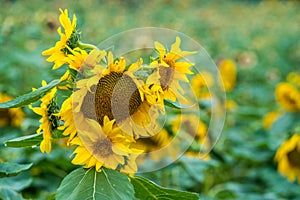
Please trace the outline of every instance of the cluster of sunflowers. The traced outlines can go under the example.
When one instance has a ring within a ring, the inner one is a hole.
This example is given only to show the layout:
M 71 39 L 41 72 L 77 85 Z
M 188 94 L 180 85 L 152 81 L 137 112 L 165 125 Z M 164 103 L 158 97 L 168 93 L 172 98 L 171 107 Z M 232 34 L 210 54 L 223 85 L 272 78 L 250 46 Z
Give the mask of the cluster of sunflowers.
M 38 133 L 42 133 L 43 139 L 39 146 L 42 152 L 50 153 L 54 139 L 53 133 L 58 131 L 62 132 L 68 146 L 75 146 L 73 164 L 83 165 L 87 168 L 95 167 L 98 172 L 103 167 L 115 169 L 128 173 L 137 172 L 137 157 L 170 146 L 159 153 L 151 155 L 153 159 L 159 160 L 168 154 L 175 155 L 173 159 L 184 150 L 188 149 L 193 154 L 199 156 L 199 145 L 209 147 L 210 143 L 207 137 L 207 126 L 199 117 L 193 106 L 198 107 L 198 103 L 188 107 L 188 114 L 182 114 L 170 120 L 169 127 L 159 122 L 166 113 L 166 103 L 171 107 L 176 107 L 172 102 L 187 102 L 191 103 L 181 85 L 182 82 L 189 82 L 187 75 L 194 73 L 189 69 L 194 65 L 185 58 L 198 52 L 194 51 L 184 51 L 180 49 L 181 40 L 178 36 L 168 52 L 163 44 L 154 41 L 157 56 L 148 64 L 144 64 L 141 58 L 134 62 L 128 63 L 125 57 L 114 58 L 112 51 L 102 50 L 91 44 L 85 44 L 80 41 L 80 34 L 76 27 L 76 16 L 70 19 L 67 10 L 60 10 L 61 14 L 59 18 L 62 27 L 57 28 L 61 39 L 53 47 L 43 52 L 43 56 L 49 56 L 46 61 L 54 63 L 53 70 L 63 67 L 67 67 L 66 71 L 60 79 L 60 84 L 54 87 L 40 99 L 41 103 L 38 107 L 29 106 L 35 113 L 41 116 Z M 210 97 L 208 89 L 213 80 L 208 73 L 204 79 L 196 76 L 192 81 L 192 85 L 201 90 L 197 92 L 197 98 L 205 99 Z M 174 139 L 179 129 L 184 130 L 191 142 L 195 138 L 197 145 L 180 147 L 182 141 Z M 57 95 L 58 91 L 64 91 L 64 102 L 59 106 L 61 96 Z M 47 83 L 42 80 L 42 86 L 46 87 Z M 231 81 L 226 87 L 231 88 Z
M 268 130 L 272 129 L 274 123 L 286 114 L 291 114 L 289 115 L 295 116 L 296 121 L 294 121 L 295 124 L 293 129 L 289 131 L 289 138 L 281 144 L 276 153 L 275 159 L 278 163 L 278 171 L 288 178 L 289 181 L 294 181 L 296 178 L 300 184 L 300 140 L 299 127 L 300 125 L 297 119 L 299 115 L 300 109 L 300 75 L 294 72 L 292 72 L 287 75 L 286 82 L 282 82 L 278 84 L 275 90 L 275 96 L 276 100 L 280 107 L 280 109 L 275 111 L 270 112 L 264 117 L 263 124 L 264 128 Z

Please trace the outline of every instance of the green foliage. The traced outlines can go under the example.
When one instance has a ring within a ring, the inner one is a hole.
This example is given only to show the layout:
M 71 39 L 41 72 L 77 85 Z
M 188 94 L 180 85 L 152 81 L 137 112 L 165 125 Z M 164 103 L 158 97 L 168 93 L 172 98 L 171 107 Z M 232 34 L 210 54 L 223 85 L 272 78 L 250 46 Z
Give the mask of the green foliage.
M 20 164 L 4 162 L 0 162 L 0 177 L 14 176 L 18 174 L 23 171 L 28 170 L 32 165 L 32 163 L 28 164 Z
M 56 198 L 59 200 L 65 200 L 70 199 L 74 200 L 89 199 L 106 199 L 127 200 L 131 200 L 134 196 L 134 192 L 133 187 L 130 182 L 126 175 L 115 170 L 108 169 L 102 168 L 102 172 L 97 172 L 94 168 L 86 169 L 80 168 L 75 170 L 65 177 L 57 191 Z
M 33 147 L 39 145 L 43 139 L 43 133 L 39 133 L 41 134 L 36 134 L 24 136 L 12 139 L 4 142 L 4 144 L 8 147 L 15 147 L 19 148 L 28 147 Z M 57 129 L 52 132 L 52 138 L 55 139 L 63 138 L 66 137 L 62 134 L 63 132 L 64 131 L 60 130 Z
M 60 84 L 60 80 L 53 80 L 53 81 L 46 85 L 46 86 L 38 88 L 38 89 L 32 92 L 25 94 L 7 102 L 3 103 L 0 104 L 0 108 L 12 108 L 21 107 L 27 105 L 28 105 L 37 101 L 53 88 L 58 85 Z
M 62 69 L 51 71 L 52 65 L 44 61 L 41 52 L 53 45 L 57 37 L 57 7 L 68 8 L 70 13 L 76 13 L 78 20 L 78 28 L 83 31 L 82 40 L 96 42 L 105 40 L 113 34 L 139 26 L 151 26 L 166 27 L 186 33 L 201 44 L 216 62 L 223 58 L 230 58 L 236 62 L 238 70 L 237 87 L 227 94 L 227 99 L 236 101 L 237 109 L 227 111 L 227 117 L 222 134 L 208 160 L 201 160 L 188 156 L 184 156 L 168 167 L 152 172 L 140 174 L 163 187 L 158 186 L 147 180 L 137 177 L 130 178 L 134 188 L 128 184 L 127 176 L 104 169 L 125 183 L 116 187 L 128 187 L 130 192 L 127 197 L 144 198 L 137 195 L 150 194 L 142 188 L 137 188 L 134 184 L 143 184 L 159 193 L 169 188 L 199 193 L 201 199 L 298 199 L 300 195 L 299 185 L 295 182 L 291 183 L 277 172 L 274 156 L 280 144 L 292 134 L 299 131 L 299 114 L 284 113 L 273 125 L 271 130 L 263 130 L 262 119 L 267 112 L 278 109 L 274 97 L 274 90 L 277 83 L 284 80 L 287 74 L 292 71 L 299 71 L 300 55 L 300 29 L 295 19 L 299 19 L 300 4 L 296 2 L 241 1 L 226 1 L 221 4 L 217 1 L 206 2 L 193 0 L 189 1 L 165 1 L 159 0 L 149 1 L 143 0 L 135 3 L 115 0 L 107 2 L 89 0 L 70 3 L 55 1 L 40 2 L 33 0 L 31 4 L 20 1 L 4 1 L 1 6 L 0 59 L 0 91 L 16 96 L 26 93 L 33 86 L 39 85 L 42 79 L 49 81 L 60 78 Z M 9 147 L 29 147 L 38 146 L 42 139 L 42 134 L 33 134 L 38 126 L 38 117 L 24 107 L 26 118 L 21 128 L 0 127 L 0 159 L 12 163 L 35 163 L 29 171 L 13 177 L 0 178 L 0 199 L 44 199 L 52 197 L 61 182 L 56 198 L 70 197 L 61 192 L 67 190 L 69 195 L 75 189 L 76 173 L 82 179 L 87 170 L 81 169 L 74 170 L 74 166 L 70 162 L 70 149 L 54 147 L 50 155 L 40 153 L 37 148 L 4 148 L 3 142 Z M 56 80 L 48 85 L 4 104 L 0 104 L 0 108 L 9 108 L 27 105 L 36 101 L 53 87 L 61 84 Z M 102 182 L 94 187 L 101 192 L 102 183 L 111 189 L 102 173 L 95 173 L 92 168 L 82 180 L 94 182 L 93 175 Z M 208 112 L 212 105 L 204 101 L 199 104 Z M 168 106 L 179 109 L 183 106 L 165 101 Z M 92 186 L 80 194 L 90 194 L 94 190 Z M 17 168 L 12 167 L 11 176 L 17 173 L 12 172 Z M 56 139 L 62 138 L 58 132 Z M 137 41 L 144 41 L 141 36 Z M 80 185 L 80 192 L 85 188 Z M 5 169 L 0 176 L 5 175 Z M 77 75 L 73 72 L 73 79 Z
M 164 100 L 164 105 L 165 105 L 172 108 L 179 109 L 185 109 L 194 107 L 196 105 L 181 105 L 177 102 L 173 102 L 169 100 Z
M 277 149 L 284 140 L 288 139 L 288 137 L 295 133 L 296 133 L 296 129 L 299 124 L 300 114 L 296 113 L 285 113 L 285 114 L 278 118 L 274 123 L 270 131 L 269 132 L 270 137 L 268 141 L 269 141 L 270 150 L 271 149 Z M 288 135 L 284 137 L 282 137 L 283 133 L 288 133 Z
M 198 194 L 194 193 L 187 192 L 169 189 L 161 187 L 150 181 L 142 177 L 136 176 L 130 178 L 132 184 L 133 184 L 135 191 L 135 197 L 139 199 L 145 199 L 154 200 L 158 199 L 161 200 L 165 199 L 165 200 L 169 199 L 178 200 L 185 200 L 183 199 L 195 200 L 199 199 Z
M 32 182 L 32 178 L 27 174 L 21 173 L 23 174 L 18 174 L 24 171 L 29 169 L 32 165 L 33 164 L 19 164 L 3 162 L 1 163 L 0 161 L 0 177 L 6 177 L 4 178 L 0 178 L 0 198 L 3 199 L 14 199 L 18 200 L 24 198 L 17 192 L 21 191 L 26 188 L 29 187 Z
M 20 148 L 27 147 L 31 147 L 39 145 L 43 139 L 43 135 L 41 132 L 40 134 L 36 134 L 25 136 L 20 137 L 16 138 L 13 139 L 5 142 L 4 144 L 8 147 L 16 147 Z

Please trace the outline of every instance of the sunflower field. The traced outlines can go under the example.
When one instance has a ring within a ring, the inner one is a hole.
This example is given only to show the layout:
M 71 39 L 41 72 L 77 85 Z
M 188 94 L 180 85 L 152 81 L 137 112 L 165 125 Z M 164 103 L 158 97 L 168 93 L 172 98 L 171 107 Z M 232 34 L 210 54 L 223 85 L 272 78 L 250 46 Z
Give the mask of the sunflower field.
M 159 199 L 191 200 L 195 199 L 300 199 L 300 4 L 296 1 L 199 1 L 195 0 L 179 1 L 164 0 L 142 1 L 125 0 L 99 1 L 92 0 L 76 1 L 1 0 L 0 12 L 0 200 L 39 199 L 77 200 L 86 199 L 104 200 Z

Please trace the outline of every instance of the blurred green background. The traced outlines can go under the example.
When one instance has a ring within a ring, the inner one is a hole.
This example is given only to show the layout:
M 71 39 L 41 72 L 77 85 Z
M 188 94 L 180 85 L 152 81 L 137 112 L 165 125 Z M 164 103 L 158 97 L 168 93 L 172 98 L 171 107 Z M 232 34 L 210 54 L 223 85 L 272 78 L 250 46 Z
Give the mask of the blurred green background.
M 238 110 L 228 113 L 223 133 L 215 148 L 219 156 L 206 161 L 196 160 L 185 157 L 173 165 L 159 171 L 143 175 L 164 186 L 197 192 L 204 198 L 237 199 L 295 199 L 300 198 L 300 187 L 295 183 L 290 183 L 276 171 L 276 163 L 272 160 L 278 146 L 286 137 L 283 133 L 275 142 L 271 133 L 262 129 L 262 117 L 268 112 L 278 108 L 274 98 L 274 90 L 277 83 L 284 80 L 287 74 L 292 71 L 299 71 L 300 59 L 300 4 L 296 2 L 284 1 L 204 1 L 189 0 L 185 1 L 158 0 L 146 1 L 121 0 L 105 1 L 47 1 L 33 0 L 29 1 L 1 0 L 0 17 L 0 92 L 15 96 L 31 91 L 31 87 L 39 87 L 42 79 L 49 81 L 62 75 L 61 70 L 51 71 L 52 64 L 46 62 L 40 52 L 51 47 L 58 39 L 57 29 L 59 25 L 59 8 L 68 8 L 70 14 L 75 13 L 78 19 L 77 26 L 82 32 L 82 41 L 89 43 L 96 44 L 119 32 L 138 27 L 163 27 L 173 29 L 186 34 L 196 40 L 204 47 L 215 62 L 225 58 L 235 60 L 238 72 L 237 87 L 226 97 L 238 103 Z M 23 163 L 34 162 L 34 167 L 23 177 L 32 180 L 19 189 L 25 197 L 43 199 L 55 191 L 63 177 L 76 167 L 69 163 L 71 150 L 55 148 L 50 155 L 42 155 L 38 149 L 21 149 L 5 148 L 1 145 L 0 158 L 5 161 Z M 1 135 L 0 142 L 22 135 L 33 134 L 38 126 L 37 116 L 24 107 L 27 117 L 20 128 L 4 127 L 0 128 Z

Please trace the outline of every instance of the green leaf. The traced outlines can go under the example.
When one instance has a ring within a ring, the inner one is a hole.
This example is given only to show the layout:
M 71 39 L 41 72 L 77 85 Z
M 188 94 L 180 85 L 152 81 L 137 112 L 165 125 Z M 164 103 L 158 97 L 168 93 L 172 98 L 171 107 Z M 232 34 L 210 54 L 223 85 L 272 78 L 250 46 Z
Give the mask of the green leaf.
M 87 169 L 80 168 L 75 170 L 65 177 L 57 191 L 56 196 L 57 200 L 70 200 L 95 199 L 95 200 L 99 199 L 103 200 L 107 199 L 112 200 L 132 200 L 134 197 L 134 190 L 127 176 L 119 171 L 103 168 L 101 172 L 97 172 L 94 168 Z
M 14 108 L 24 106 L 37 101 L 53 88 L 58 85 L 60 84 L 60 80 L 56 79 L 57 80 L 54 80 L 45 86 L 43 87 L 41 87 L 34 91 L 23 95 L 16 98 L 7 102 L 0 104 L 0 108 Z
M 285 113 L 285 114 L 280 117 L 280 118 L 276 120 L 272 126 L 271 130 L 269 132 L 269 136 L 270 136 L 268 140 L 269 145 L 272 150 L 276 150 L 285 139 L 287 139 L 288 134 L 292 134 L 294 133 L 293 131 L 296 127 L 299 121 L 300 117 L 300 115 L 296 113 Z
M 164 104 L 167 106 L 172 107 L 170 108 L 181 109 L 185 109 L 194 107 L 196 104 L 190 105 L 188 106 L 184 105 L 180 105 L 179 103 L 167 100 L 164 100 Z
M 5 187 L 1 186 L 0 187 L 0 199 L 6 199 L 19 200 L 23 200 L 22 196 L 18 193 L 10 188 Z
M 43 135 L 41 132 L 40 134 L 36 134 L 25 136 L 20 137 L 12 139 L 3 143 L 8 147 L 13 147 L 18 148 L 31 147 L 38 146 L 41 142 L 43 139 Z M 57 129 L 52 132 L 52 138 L 56 139 L 61 138 L 67 137 L 62 134 L 63 132 L 63 130 L 59 130 Z
M 32 182 L 32 178 L 31 178 L 29 173 L 22 173 L 17 176 L 11 177 L 1 178 L 0 181 L 0 199 L 11 199 L 16 200 L 23 199 L 21 195 L 17 192 L 19 192 L 30 186 Z
M 23 171 L 28 170 L 32 165 L 32 163 L 28 164 L 21 164 L 5 162 L 0 162 L 0 177 L 3 177 L 14 176 L 18 174 Z
M 199 198 L 198 194 L 194 193 L 193 193 L 171 189 L 161 187 L 146 179 L 138 176 L 134 176 L 136 177 L 131 177 L 131 183 L 133 184 L 135 191 L 135 197 L 142 200 L 144 199 L 151 200 L 164 200 L 162 199 L 169 200 L 198 200 Z
M 31 178 L 30 173 L 22 173 L 18 175 L 13 177 L 9 177 L 1 178 L 0 181 L 0 186 L 5 187 L 11 189 L 15 191 L 20 191 L 30 186 L 32 182 L 32 176 Z
M 40 134 L 36 134 L 25 136 L 20 137 L 4 142 L 5 146 L 10 147 L 21 148 L 25 147 L 29 147 L 38 146 L 41 142 L 43 139 L 43 135 L 41 132 Z

